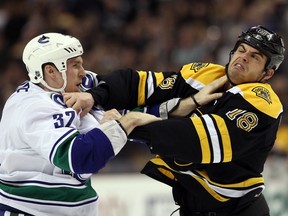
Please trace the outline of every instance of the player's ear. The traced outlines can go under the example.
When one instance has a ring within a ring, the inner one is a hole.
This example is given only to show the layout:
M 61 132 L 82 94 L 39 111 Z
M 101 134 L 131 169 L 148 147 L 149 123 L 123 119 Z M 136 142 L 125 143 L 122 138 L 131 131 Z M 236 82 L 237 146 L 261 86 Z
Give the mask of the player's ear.
M 52 79 L 55 78 L 57 70 L 56 69 L 53 65 L 49 64 L 47 64 L 43 66 L 43 68 L 44 76 L 48 76 L 52 78 Z
M 273 75 L 274 75 L 275 71 L 274 69 L 269 69 L 265 71 L 265 75 L 263 79 L 265 81 L 269 80 Z

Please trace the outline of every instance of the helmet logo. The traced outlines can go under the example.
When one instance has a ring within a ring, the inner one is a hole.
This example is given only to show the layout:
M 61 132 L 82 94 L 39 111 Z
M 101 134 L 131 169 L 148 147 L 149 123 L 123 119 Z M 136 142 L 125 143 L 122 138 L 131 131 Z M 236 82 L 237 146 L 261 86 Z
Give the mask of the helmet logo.
M 263 36 L 266 36 L 270 34 L 269 32 L 264 29 L 257 28 L 256 31 L 258 33 Z
M 42 37 L 38 39 L 38 42 L 41 44 L 48 43 L 49 41 L 49 37 L 46 37 L 44 34 Z

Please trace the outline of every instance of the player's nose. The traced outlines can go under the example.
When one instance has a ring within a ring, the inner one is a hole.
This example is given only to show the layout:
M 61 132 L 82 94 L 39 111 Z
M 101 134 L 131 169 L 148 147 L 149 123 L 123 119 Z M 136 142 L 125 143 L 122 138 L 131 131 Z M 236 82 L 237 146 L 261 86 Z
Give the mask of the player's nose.
M 86 72 L 84 68 L 83 67 L 82 65 L 79 73 L 79 76 L 82 78 L 86 76 Z

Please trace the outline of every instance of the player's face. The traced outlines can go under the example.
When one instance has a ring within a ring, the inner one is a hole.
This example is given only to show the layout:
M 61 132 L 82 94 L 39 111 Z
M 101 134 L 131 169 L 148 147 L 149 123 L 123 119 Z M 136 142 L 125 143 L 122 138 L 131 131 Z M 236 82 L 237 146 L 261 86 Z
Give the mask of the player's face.
M 86 75 L 86 73 L 83 67 L 83 60 L 81 56 L 77 56 L 79 57 L 72 58 L 68 60 L 67 61 L 67 69 L 66 73 L 67 79 L 67 84 L 65 90 L 65 92 L 79 92 L 79 86 L 82 82 L 82 78 Z
M 265 76 L 264 68 L 267 61 L 267 57 L 256 49 L 244 43 L 241 43 L 233 55 L 229 64 L 228 69 L 228 75 L 231 81 L 235 84 L 239 84 L 251 82 L 261 82 Z

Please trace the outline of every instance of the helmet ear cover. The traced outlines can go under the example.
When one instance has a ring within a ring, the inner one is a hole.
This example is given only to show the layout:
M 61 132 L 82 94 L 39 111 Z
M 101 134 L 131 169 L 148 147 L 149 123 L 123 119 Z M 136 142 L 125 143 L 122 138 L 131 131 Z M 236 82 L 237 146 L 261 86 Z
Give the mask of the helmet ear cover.
M 284 59 L 284 55 L 285 51 L 283 39 L 277 34 L 259 25 L 251 28 L 246 32 L 242 32 L 242 33 L 243 34 L 239 35 L 238 40 L 235 45 L 233 49 L 230 53 L 230 57 L 229 61 L 230 63 L 231 56 L 236 50 L 241 43 L 245 43 L 249 45 L 258 50 L 266 56 L 267 56 L 267 62 L 265 66 L 265 71 L 272 69 L 277 70 Z

